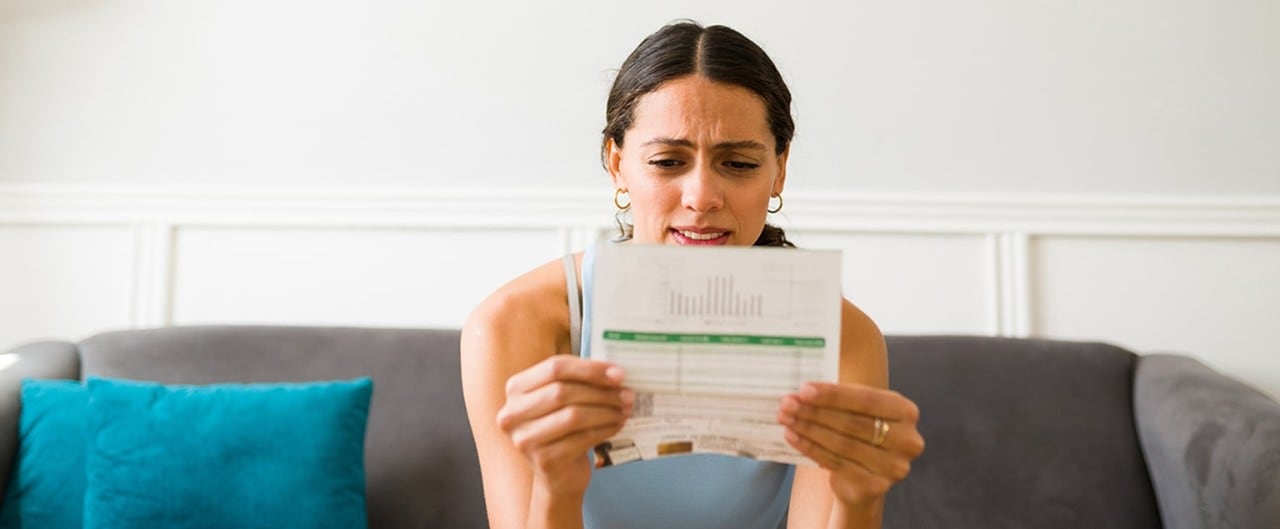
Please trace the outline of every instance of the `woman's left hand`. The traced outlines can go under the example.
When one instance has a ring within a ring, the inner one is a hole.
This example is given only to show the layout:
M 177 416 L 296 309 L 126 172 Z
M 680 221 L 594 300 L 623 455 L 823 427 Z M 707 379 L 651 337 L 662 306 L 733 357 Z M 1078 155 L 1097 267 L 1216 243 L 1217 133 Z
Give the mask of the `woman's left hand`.
M 866 507 L 883 498 L 891 486 L 906 477 L 910 470 L 912 461 L 924 451 L 924 441 L 917 429 L 919 410 L 913 402 L 896 392 L 859 384 L 809 382 L 797 392 L 783 397 L 777 419 L 785 428 L 785 437 L 792 446 L 830 472 L 832 490 L 837 501 L 850 508 Z

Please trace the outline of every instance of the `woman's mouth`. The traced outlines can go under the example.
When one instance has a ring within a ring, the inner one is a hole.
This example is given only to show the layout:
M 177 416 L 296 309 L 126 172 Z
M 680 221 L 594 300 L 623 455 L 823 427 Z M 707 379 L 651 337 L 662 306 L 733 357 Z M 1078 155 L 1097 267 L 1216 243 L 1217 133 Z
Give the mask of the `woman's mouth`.
M 728 243 L 728 232 L 721 231 L 694 230 L 671 228 L 672 236 L 679 245 L 724 245 Z

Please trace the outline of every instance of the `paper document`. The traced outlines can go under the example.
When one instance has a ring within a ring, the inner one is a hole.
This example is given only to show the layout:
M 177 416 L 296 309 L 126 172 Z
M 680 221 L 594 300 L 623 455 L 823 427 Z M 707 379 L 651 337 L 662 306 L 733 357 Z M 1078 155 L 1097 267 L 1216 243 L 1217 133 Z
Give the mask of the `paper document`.
M 796 391 L 805 381 L 837 381 L 839 368 L 841 307 L 840 252 L 751 247 L 707 248 L 628 244 L 607 244 L 597 247 L 589 303 L 589 358 L 614 362 L 626 370 L 625 385 L 637 393 L 634 413 L 620 433 L 594 450 L 598 466 L 690 453 L 719 453 L 794 464 L 814 464 L 787 444 L 776 418 L 781 396 Z

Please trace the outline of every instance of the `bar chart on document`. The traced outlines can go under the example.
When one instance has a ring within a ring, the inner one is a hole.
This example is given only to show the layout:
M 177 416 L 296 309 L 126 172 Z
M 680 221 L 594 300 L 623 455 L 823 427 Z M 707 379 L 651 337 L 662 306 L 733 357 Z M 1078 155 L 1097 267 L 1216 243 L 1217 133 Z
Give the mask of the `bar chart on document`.
M 750 293 L 745 296 L 734 288 L 735 277 L 731 275 L 714 275 L 706 278 L 705 292 L 689 293 L 680 288 L 668 288 L 667 315 L 671 317 L 689 317 L 755 319 L 763 317 L 763 293 Z M 669 272 L 663 283 L 668 287 L 676 282 Z M 695 290 L 702 285 L 694 284 Z
M 771 397 L 788 393 L 807 380 L 834 380 L 839 346 L 840 291 L 839 252 L 744 248 L 689 249 L 676 247 L 611 245 L 597 254 L 593 291 L 592 330 L 592 356 L 621 364 L 627 372 L 628 383 L 638 391 Z

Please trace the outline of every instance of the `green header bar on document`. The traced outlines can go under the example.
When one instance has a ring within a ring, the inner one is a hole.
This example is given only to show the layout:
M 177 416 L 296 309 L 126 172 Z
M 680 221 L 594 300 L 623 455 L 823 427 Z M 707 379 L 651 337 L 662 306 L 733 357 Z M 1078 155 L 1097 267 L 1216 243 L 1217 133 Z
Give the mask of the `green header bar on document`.
M 826 343 L 825 337 L 808 337 L 741 335 L 697 334 L 637 332 L 606 330 L 603 335 L 604 340 L 656 343 L 709 344 L 755 345 L 818 348 L 825 347 Z

